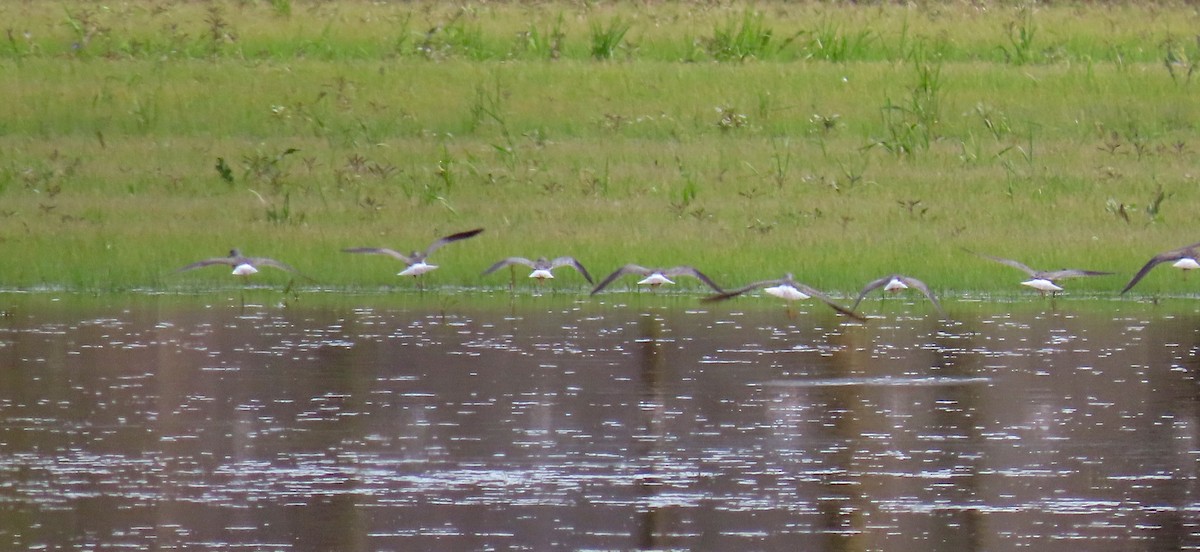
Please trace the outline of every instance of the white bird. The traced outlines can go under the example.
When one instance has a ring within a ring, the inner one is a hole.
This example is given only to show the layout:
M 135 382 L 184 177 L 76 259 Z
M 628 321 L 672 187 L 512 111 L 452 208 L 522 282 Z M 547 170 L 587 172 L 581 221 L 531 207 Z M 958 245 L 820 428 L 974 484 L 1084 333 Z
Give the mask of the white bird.
M 592 277 L 581 263 L 571 256 L 563 256 L 552 260 L 542 257 L 532 261 L 522 257 L 510 257 L 497 262 L 482 273 L 488 275 L 504 267 L 519 264 L 533 269 L 529 277 L 537 280 L 539 284 L 548 279 L 554 279 L 553 270 L 560 267 L 568 266 L 579 272 L 590 284 L 594 283 Z
M 869 282 L 862 290 L 850 310 L 855 310 L 866 295 L 872 291 L 881 287 L 886 292 L 897 293 L 905 289 L 914 288 L 926 296 L 942 316 L 947 316 L 936 298 L 925 283 L 914 278 L 898 274 L 892 274 Z
M 249 276 L 258 272 L 259 266 L 276 268 L 297 274 L 301 273 L 289 265 L 273 259 L 264 257 L 249 257 L 242 255 L 238 249 L 232 249 L 227 257 L 211 258 L 195 262 L 180 268 L 175 272 L 181 272 L 213 265 L 225 265 L 234 267 L 232 273 L 237 276 Z
M 343 252 L 387 255 L 402 261 L 407 267 L 397 275 L 415 277 L 438 268 L 438 266 L 427 263 L 427 258 L 434 252 L 446 244 L 472 237 L 482 232 L 482 227 L 471 230 L 450 235 L 436 240 L 423 251 L 415 251 L 409 255 L 405 255 L 394 250 L 386 248 L 364 247 L 342 249 Z
M 686 276 L 697 278 L 719 293 L 724 291 L 721 287 L 700 271 L 690 266 L 680 266 L 669 268 L 648 268 L 634 264 L 627 264 L 610 274 L 593 289 L 591 295 L 597 294 L 618 278 L 627 274 L 646 276 L 637 282 L 638 285 L 648 285 L 653 289 L 665 284 L 675 284 L 671 277 Z
M 1134 276 L 1121 292 L 1122 295 L 1127 292 L 1143 278 L 1154 267 L 1165 262 L 1175 261 L 1172 266 L 1183 270 L 1185 275 L 1188 271 L 1200 268 L 1200 262 L 1196 262 L 1200 257 L 1200 242 L 1158 254 L 1151 258 Z
M 1056 280 L 1074 277 L 1112 275 L 1112 272 L 1072 269 L 1063 269 L 1051 271 L 1041 271 L 1035 270 L 1017 261 L 978 253 L 973 253 L 979 256 L 1021 270 L 1031 276 L 1031 279 L 1021 282 L 1021 284 L 1037 289 L 1043 295 L 1048 292 L 1053 293 L 1064 290 L 1056 284 Z
M 816 298 L 822 301 L 838 312 L 857 320 L 866 320 L 851 309 L 847 309 L 838 304 L 825 294 L 812 287 L 796 281 L 791 273 L 786 273 L 785 278 L 755 282 L 738 289 L 719 293 L 708 297 L 701 301 L 706 302 L 712 302 L 726 300 L 761 287 L 765 293 L 783 299 L 788 302 L 788 311 L 789 317 L 794 316 L 791 304 L 794 301 Z

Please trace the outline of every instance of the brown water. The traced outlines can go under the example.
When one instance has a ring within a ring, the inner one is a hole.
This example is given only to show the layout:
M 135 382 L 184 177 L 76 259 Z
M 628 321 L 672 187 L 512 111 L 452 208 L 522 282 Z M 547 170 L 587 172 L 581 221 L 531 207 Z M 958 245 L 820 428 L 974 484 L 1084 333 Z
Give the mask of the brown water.
M 810 305 L 794 319 L 756 299 L 709 308 L 681 298 L 638 300 L 626 305 L 546 297 L 472 306 L 470 299 L 411 305 L 367 297 L 323 305 L 263 306 L 160 298 L 83 302 L 13 298 L 0 321 L 0 549 L 415 550 L 566 550 L 593 549 L 995 551 L 1194 550 L 1200 548 L 1200 383 L 1200 315 L 1192 304 L 1031 302 L 949 305 L 954 321 L 938 321 L 920 304 L 867 305 L 882 317 L 859 325 Z

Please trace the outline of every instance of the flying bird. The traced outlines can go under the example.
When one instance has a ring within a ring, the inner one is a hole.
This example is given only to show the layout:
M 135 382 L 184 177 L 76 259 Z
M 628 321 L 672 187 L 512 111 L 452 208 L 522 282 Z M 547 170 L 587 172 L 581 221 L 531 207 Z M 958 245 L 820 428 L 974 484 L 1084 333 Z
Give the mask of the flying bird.
M 232 249 L 227 257 L 219 257 L 206 259 L 189 264 L 177 270 L 176 273 L 213 265 L 225 265 L 233 267 L 232 275 L 247 277 L 258 272 L 258 267 L 270 267 L 298 274 L 302 274 L 288 264 L 270 258 L 262 257 L 249 257 L 242 255 L 238 249 Z
M 855 310 L 866 295 L 872 291 L 881 287 L 886 292 L 897 293 L 905 289 L 912 288 L 916 289 L 925 295 L 943 317 L 946 315 L 939 302 L 925 283 L 917 279 L 898 274 L 893 274 L 870 282 L 863 288 L 850 310 Z
M 539 284 L 548 279 L 554 279 L 553 270 L 560 267 L 568 266 L 579 272 L 590 284 L 594 283 L 592 277 L 581 263 L 573 257 L 565 256 L 549 260 L 543 256 L 533 261 L 522 257 L 510 257 L 497 262 L 482 273 L 488 275 L 506 266 L 523 265 L 533 269 L 528 278 L 535 278 Z
M 437 250 L 447 244 L 475 236 L 482 232 L 482 228 L 475 229 L 446 236 L 435 241 L 423 251 L 415 251 L 409 255 L 405 255 L 394 250 L 386 248 L 364 247 L 342 249 L 343 252 L 387 255 L 402 261 L 407 267 L 397 275 L 415 277 L 438 268 L 438 266 L 427 263 L 427 258 Z
M 1112 275 L 1112 272 L 1072 269 L 1063 269 L 1051 271 L 1041 271 L 1035 270 L 1018 261 L 976 253 L 978 256 L 1019 269 L 1031 276 L 1031 279 L 1021 282 L 1021 284 L 1036 289 L 1044 295 L 1046 292 L 1054 293 L 1064 289 L 1055 283 L 1056 280 L 1074 277 Z
M 789 317 L 795 317 L 792 308 L 792 302 L 812 298 L 816 298 L 822 301 L 838 312 L 857 320 L 866 320 L 861 315 L 836 303 L 828 296 L 812 287 L 796 281 L 791 273 L 787 273 L 784 278 L 755 282 L 735 290 L 723 292 L 704 298 L 702 302 L 713 302 L 726 300 L 762 287 L 764 293 L 787 300 Z
M 610 274 L 593 289 L 591 295 L 597 294 L 618 278 L 627 274 L 635 274 L 645 277 L 637 282 L 638 285 L 649 285 L 653 290 L 664 284 L 674 284 L 673 277 L 686 276 L 697 278 L 719 293 L 724 293 L 723 289 L 699 270 L 689 266 L 680 266 L 669 268 L 648 268 L 634 264 L 627 264 Z
M 1183 270 L 1185 275 L 1188 271 L 1200 268 L 1200 262 L 1196 262 L 1200 257 L 1200 242 L 1158 254 L 1153 257 L 1141 268 L 1120 293 L 1124 294 L 1140 281 L 1150 270 L 1161 263 L 1175 261 L 1172 266 Z

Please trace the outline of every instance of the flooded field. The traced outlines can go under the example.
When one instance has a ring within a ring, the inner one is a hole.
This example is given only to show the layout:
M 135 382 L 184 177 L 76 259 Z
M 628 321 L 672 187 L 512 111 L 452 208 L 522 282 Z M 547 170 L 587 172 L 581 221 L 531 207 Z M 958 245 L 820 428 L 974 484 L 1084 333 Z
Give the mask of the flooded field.
M 9 296 L 0 323 L 0 549 L 361 550 L 691 550 L 1106 551 L 1200 549 L 1200 313 L 1188 300 L 1162 305 L 1096 301 L 949 303 L 950 320 L 938 320 L 924 303 L 871 302 L 869 323 L 848 322 L 821 305 L 805 305 L 794 319 L 766 298 L 707 307 L 685 298 L 610 297 L 602 301 L 547 297 L 483 301 L 399 301 L 368 297 L 282 306 L 227 299 L 137 298 L 87 301 Z

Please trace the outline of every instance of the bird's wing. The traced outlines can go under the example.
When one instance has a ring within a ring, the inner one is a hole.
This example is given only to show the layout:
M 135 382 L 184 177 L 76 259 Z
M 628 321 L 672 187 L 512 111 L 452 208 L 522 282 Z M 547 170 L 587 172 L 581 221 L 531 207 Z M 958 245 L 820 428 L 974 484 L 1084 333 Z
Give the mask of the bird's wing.
M 1109 275 L 1113 274 L 1112 272 L 1072 269 L 1060 269 L 1062 270 L 1038 272 L 1035 276 L 1047 279 L 1052 281 L 1059 279 L 1075 277 L 1094 276 Z
M 946 314 L 936 297 L 930 290 L 928 286 L 923 281 L 913 278 L 900 275 L 898 278 L 907 285 L 918 290 L 927 297 L 927 298 L 935 307 L 939 312 L 944 319 Z
M 260 257 L 250 257 L 250 258 L 243 259 L 253 266 L 266 266 L 275 268 L 290 272 L 299 274 L 299 271 L 287 264 L 270 258 Z
M 440 238 L 427 247 L 423 254 L 427 257 L 435 251 L 445 245 L 452 242 L 473 237 L 484 231 L 482 227 L 471 230 L 457 233 Z
M 187 265 L 177 270 L 176 272 L 181 272 L 212 265 L 220 264 L 234 266 L 236 262 L 236 259 L 232 257 L 220 257 L 218 258 L 212 258 L 199 261 Z
M 804 284 L 792 281 L 790 284 L 805 294 L 818 299 L 824 302 L 838 312 L 857 320 L 865 321 L 866 319 L 852 310 L 841 306 L 835 302 L 828 296 L 822 292 Z
M 390 256 L 410 265 L 415 262 L 407 256 L 388 248 L 358 247 L 356 248 L 348 248 L 342 249 L 343 252 L 352 253 L 374 254 L 378 254 Z
M 1188 245 L 1169 252 L 1167 253 L 1179 254 L 1177 258 L 1192 257 L 1196 256 L 1200 247 L 1200 242 Z
M 679 266 L 664 270 L 663 274 L 668 277 L 679 276 L 690 276 L 699 279 L 718 293 L 724 293 L 723 289 L 706 275 L 693 267 L 687 266 Z
M 501 268 L 514 264 L 521 264 L 532 268 L 534 265 L 533 261 L 522 257 L 510 257 L 497 262 L 482 273 L 484 275 L 490 274 Z
M 1014 260 L 976 253 L 978 256 L 995 261 L 1008 266 L 1016 268 L 1025 272 L 1031 276 L 1035 276 L 1036 271 L 1024 264 Z
M 570 266 L 579 272 L 588 282 L 590 284 L 594 283 L 592 277 L 581 263 L 573 257 L 567 256 L 555 258 L 551 263 L 551 268 L 557 268 L 561 266 Z
M 1187 248 L 1183 248 L 1162 253 L 1155 256 L 1148 261 L 1135 275 L 1122 290 L 1120 294 L 1124 294 L 1140 281 L 1149 271 L 1159 264 L 1177 260 L 1190 256 L 1191 251 L 1188 249 L 1195 246 L 1190 246 Z
M 645 275 L 652 273 L 650 269 L 634 264 L 628 264 L 612 272 L 592 290 L 591 295 L 595 295 L 606 287 L 618 278 L 626 274 L 632 273 L 636 274 Z
M 897 277 L 894 275 L 890 275 L 870 282 L 863 288 L 853 304 L 850 310 L 856 310 L 862 299 L 870 292 L 881 287 L 890 282 L 892 278 Z
M 755 282 L 733 290 L 720 292 L 714 295 L 703 298 L 701 301 L 706 303 L 726 300 L 759 288 L 787 283 L 792 283 L 785 279 L 774 279 Z
M 1193 244 L 1158 254 L 1153 257 L 1141 268 L 1120 293 L 1125 294 L 1153 268 L 1159 264 L 1166 262 L 1179 260 L 1185 258 L 1195 258 L 1198 254 L 1198 248 L 1200 248 L 1200 241 Z

